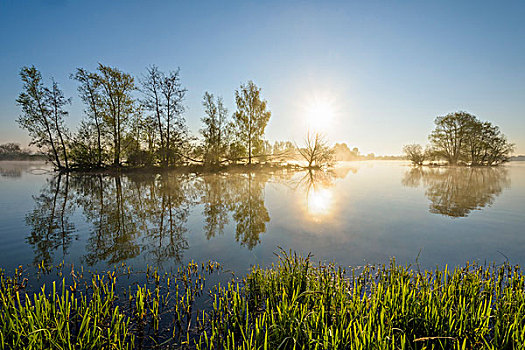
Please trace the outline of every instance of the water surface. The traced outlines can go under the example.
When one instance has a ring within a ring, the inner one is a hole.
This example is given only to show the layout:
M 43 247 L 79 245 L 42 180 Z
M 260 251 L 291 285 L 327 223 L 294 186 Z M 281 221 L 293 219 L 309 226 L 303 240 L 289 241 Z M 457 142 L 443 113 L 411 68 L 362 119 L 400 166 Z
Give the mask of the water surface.
M 516 264 L 525 264 L 525 162 L 514 162 L 498 168 L 413 168 L 405 162 L 347 162 L 328 172 L 269 170 L 246 173 L 236 172 L 202 175 L 169 172 L 160 174 L 144 173 L 121 175 L 82 175 L 56 176 L 44 164 L 28 162 L 0 162 L 0 267 L 12 271 L 17 265 L 72 263 L 102 270 L 123 262 L 141 268 L 152 265 L 169 268 L 188 261 L 216 260 L 232 271 L 246 272 L 252 264 L 266 265 L 274 261 L 279 248 L 313 254 L 316 260 L 334 261 L 342 265 L 361 265 L 365 263 L 384 263 L 394 256 L 399 263 L 415 263 L 417 258 L 420 266 L 459 265 L 472 260 L 501 262 L 507 259 Z

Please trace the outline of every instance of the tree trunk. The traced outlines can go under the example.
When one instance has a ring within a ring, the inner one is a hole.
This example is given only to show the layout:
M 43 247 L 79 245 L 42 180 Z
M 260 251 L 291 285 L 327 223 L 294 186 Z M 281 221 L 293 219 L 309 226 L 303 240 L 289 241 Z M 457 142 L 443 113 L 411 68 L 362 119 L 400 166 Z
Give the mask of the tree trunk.
M 62 168 L 58 153 L 54 144 L 54 142 L 50 127 L 45 113 L 41 104 L 40 100 L 37 100 L 38 105 L 43 123 L 46 129 L 47 134 L 48 132 L 49 141 L 51 145 L 56 164 L 59 169 L 61 169 Z
M 251 145 L 251 136 L 249 139 L 249 164 L 251 165 L 252 154 Z

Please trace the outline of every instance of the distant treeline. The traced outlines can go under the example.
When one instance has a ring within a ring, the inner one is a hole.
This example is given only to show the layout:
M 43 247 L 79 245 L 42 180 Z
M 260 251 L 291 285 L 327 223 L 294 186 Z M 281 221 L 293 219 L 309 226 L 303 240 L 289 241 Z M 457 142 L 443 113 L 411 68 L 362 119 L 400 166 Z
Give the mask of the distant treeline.
M 363 154 L 362 155 L 357 147 L 355 147 L 350 150 L 346 143 L 336 143 L 333 148 L 333 156 L 335 161 L 346 161 L 369 160 L 402 160 L 407 158 L 404 156 L 377 156 L 373 153 Z
M 5 144 L 0 144 L 0 160 L 44 160 L 45 156 L 41 154 L 36 154 L 28 150 L 21 149 L 20 145 L 16 143 L 7 143 Z
M 510 143 L 498 127 L 487 121 L 480 121 L 476 116 L 460 111 L 442 116 L 438 116 L 435 120 L 435 128 L 429 136 L 430 144 L 424 150 L 421 145 L 415 144 L 405 145 L 403 149 L 409 160 L 416 165 L 421 165 L 425 162 L 445 162 L 450 165 L 490 166 L 500 164 L 510 160 L 510 155 L 514 148 L 514 144 Z

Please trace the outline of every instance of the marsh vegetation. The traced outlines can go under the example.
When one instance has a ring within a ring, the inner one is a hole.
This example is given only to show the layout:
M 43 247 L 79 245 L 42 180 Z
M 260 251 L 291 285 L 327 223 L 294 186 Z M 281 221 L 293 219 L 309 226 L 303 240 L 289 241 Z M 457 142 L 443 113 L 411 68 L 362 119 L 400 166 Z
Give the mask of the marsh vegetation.
M 12 277 L 2 271 L 0 277 L 0 325 L 3 347 L 37 349 L 55 347 L 132 349 L 139 348 L 208 349 L 296 349 L 516 349 L 524 343 L 525 278 L 519 267 L 469 264 L 463 267 L 422 270 L 416 267 L 400 266 L 393 261 L 388 265 L 345 268 L 332 264 L 314 264 L 311 258 L 281 251 L 278 261 L 269 268 L 254 267 L 247 275 L 210 289 L 204 284 L 209 274 L 220 273 L 220 265 L 210 262 L 202 264 L 191 263 L 172 274 L 162 274 L 154 269 L 135 273 L 125 266 L 99 275 L 72 269 L 67 277 L 35 293 L 26 293 L 23 271 L 17 270 Z M 146 283 L 119 291 L 116 286 L 119 280 L 136 273 L 147 275 Z M 211 304 L 204 310 L 197 308 L 197 298 L 207 298 Z

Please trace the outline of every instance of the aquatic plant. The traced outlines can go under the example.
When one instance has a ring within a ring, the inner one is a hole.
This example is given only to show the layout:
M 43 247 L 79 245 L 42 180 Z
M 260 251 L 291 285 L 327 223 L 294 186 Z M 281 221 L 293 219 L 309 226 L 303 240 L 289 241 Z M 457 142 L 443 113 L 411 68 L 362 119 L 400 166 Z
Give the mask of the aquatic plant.
M 248 349 L 516 349 L 525 347 L 525 279 L 519 267 L 507 264 L 483 266 L 473 263 L 451 270 L 446 267 L 423 271 L 409 266 L 400 266 L 393 260 L 389 265 L 366 266 L 345 269 L 334 264 L 313 264 L 311 257 L 281 252 L 277 262 L 268 268 L 255 267 L 241 280 L 233 279 L 225 285 L 217 284 L 205 295 L 205 276 L 221 270 L 217 263 L 199 264 L 191 263 L 172 274 L 160 274 L 154 269 L 146 270 L 146 284 L 131 286 L 121 296 L 115 290 L 123 270 L 91 275 L 88 283 L 76 274 L 69 282 L 53 283 L 51 290 L 45 288 L 31 295 L 23 290 L 27 282 L 18 269 L 12 278 L 1 272 L 0 301 L 0 330 L 2 348 L 110 348 L 114 349 L 141 348 Z M 196 302 L 198 298 L 207 298 L 210 304 Z

